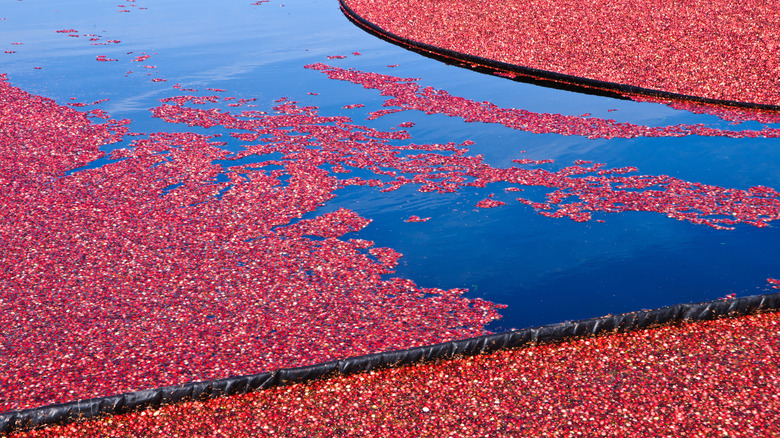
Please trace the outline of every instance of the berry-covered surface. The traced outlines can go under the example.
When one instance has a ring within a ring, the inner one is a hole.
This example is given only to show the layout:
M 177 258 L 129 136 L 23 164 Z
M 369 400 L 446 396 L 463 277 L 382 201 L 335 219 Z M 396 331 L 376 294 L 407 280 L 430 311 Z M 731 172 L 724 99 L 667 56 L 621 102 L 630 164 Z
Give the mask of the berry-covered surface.
M 402 437 L 627 436 L 695 436 L 768 437 L 780 434 L 780 374 L 780 314 L 773 313 L 659 328 L 527 348 L 453 360 L 342 377 L 203 402 L 189 402 L 141 412 L 13 435 L 17 437 L 162 436 Z
M 2 80 L 3 209 L 0 320 L 4 326 L 0 378 L 5 389 L 0 410 L 18 409 L 186 382 L 311 364 L 352 356 L 486 334 L 485 325 L 498 318 L 496 303 L 462 297 L 464 289 L 419 288 L 413 281 L 392 276 L 401 253 L 349 235 L 368 227 L 371 221 L 344 207 L 321 215 L 313 212 L 348 187 L 375 187 L 385 194 L 409 185 L 433 197 L 495 183 L 509 184 L 503 195 L 522 192 L 526 186 L 552 189 L 543 203 L 520 196 L 513 201 L 535 208 L 542 216 L 588 222 L 594 213 L 651 212 L 720 230 L 746 225 L 763 228 L 780 217 L 780 196 L 773 188 L 758 186 L 741 191 L 663 176 L 641 175 L 635 167 L 613 168 L 583 160 L 554 172 L 539 168 L 552 160 L 516 159 L 510 168 L 493 167 L 468 151 L 473 143 L 415 144 L 406 130 L 382 131 L 354 123 L 348 116 L 321 116 L 317 108 L 279 97 L 270 112 L 242 108 L 250 99 L 224 110 L 200 107 L 235 97 L 187 93 L 163 99 L 150 113 L 175 127 L 220 128 L 244 143 L 240 152 L 227 151 L 220 134 L 208 135 L 185 132 L 155 132 L 105 154 L 99 147 L 140 135 L 128 131 L 129 120 L 115 120 L 98 108 L 83 113 L 21 90 Z M 394 97 L 368 119 L 413 109 L 541 132 L 564 129 L 567 134 L 614 137 L 700 135 L 723 136 L 776 136 L 778 130 L 732 131 L 695 126 L 646 127 L 590 118 L 536 115 L 453 96 L 400 77 L 337 68 L 320 63 L 305 66 L 336 80 L 353 82 Z M 474 208 L 495 208 L 508 205 L 489 192 Z
M 371 221 L 345 209 L 301 219 L 348 184 L 369 184 L 361 180 L 344 181 L 317 167 L 354 148 L 366 148 L 357 157 L 370 160 L 371 151 L 382 146 L 381 134 L 353 134 L 343 118 L 319 118 L 313 108 L 301 109 L 282 99 L 276 115 L 249 114 L 241 128 L 255 132 L 237 135 L 276 135 L 273 144 L 258 145 L 260 155 L 282 150 L 287 159 L 227 169 L 213 162 L 229 155 L 212 137 L 190 133 L 156 133 L 109 154 L 110 162 L 100 167 L 71 172 L 105 155 L 98 146 L 122 139 L 128 122 L 112 120 L 100 110 L 85 114 L 15 88 L 0 77 L 0 149 L 0 185 L 3 189 L 0 228 L 0 326 L 2 330 L 0 349 L 0 411 L 4 411 L 186 382 L 316 363 L 339 358 L 483 334 L 485 324 L 498 317 L 493 303 L 460 297 L 464 290 L 423 289 L 406 279 L 382 277 L 391 272 L 401 254 L 367 240 L 342 237 L 368 226 Z M 172 117 L 186 108 L 166 104 L 156 109 L 160 117 Z M 206 123 L 216 113 L 191 111 L 186 121 Z M 304 135 L 289 136 L 286 127 L 312 131 L 315 141 Z M 342 145 L 343 149 L 330 152 L 319 148 Z M 223 113 L 224 123 L 240 123 Z
M 688 1 L 684 2 L 616 0 L 537 0 L 520 2 L 513 0 L 443 2 L 436 0 L 341 0 L 357 17 L 394 36 L 463 54 L 544 71 L 642 88 L 711 99 L 780 106 L 780 4 L 772 1 Z
M 0 412 L 199 380 L 228 377 L 473 336 L 487 332 L 661 306 L 774 291 L 777 287 L 780 207 L 777 112 L 706 107 L 648 99 L 643 103 L 539 87 L 449 66 L 386 43 L 346 21 L 336 3 L 260 1 L 250 4 L 173 0 L 146 6 L 131 0 L 119 5 L 89 0 L 70 3 L 42 0 L 10 2 L 0 10 L 0 45 L 4 46 L 0 103 Z M 752 415 L 751 407 L 739 406 L 733 415 Z

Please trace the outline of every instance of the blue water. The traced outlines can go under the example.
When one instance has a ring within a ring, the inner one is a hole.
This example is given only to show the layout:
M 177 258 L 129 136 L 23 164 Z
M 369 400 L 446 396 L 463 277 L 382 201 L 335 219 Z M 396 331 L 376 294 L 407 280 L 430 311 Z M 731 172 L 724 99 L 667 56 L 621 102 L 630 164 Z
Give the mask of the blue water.
M 29 92 L 53 98 L 60 104 L 111 99 L 97 106 L 117 118 L 131 118 L 131 129 L 140 132 L 197 130 L 151 118 L 148 110 L 165 97 L 188 93 L 171 88 L 176 83 L 208 93 L 206 87 L 227 89 L 222 95 L 257 99 L 258 110 L 268 110 L 279 96 L 318 106 L 322 115 L 349 115 L 357 123 L 386 130 L 408 120 L 417 124 L 408 130 L 416 143 L 473 140 L 472 154 L 484 154 L 486 162 L 498 167 L 510 166 L 512 158 L 555 159 L 550 169 L 566 166 L 579 159 L 607 163 L 608 167 L 637 166 L 642 174 L 670 175 L 684 180 L 741 189 L 760 184 L 780 189 L 780 140 L 690 137 L 597 140 L 548 134 L 530 134 L 491 124 L 465 123 L 460 119 L 407 111 L 371 121 L 363 120 L 369 112 L 381 109 L 385 98 L 358 85 L 333 80 L 303 65 L 318 62 L 366 71 L 418 78 L 420 83 L 467 98 L 530 111 L 592 116 L 652 126 L 698 122 L 726 129 L 756 129 L 762 126 L 754 122 L 735 126 L 711 116 L 678 111 L 659 104 L 640 103 L 525 84 L 450 66 L 389 44 L 358 29 L 342 15 L 335 0 L 272 1 L 254 7 L 249 0 L 224 2 L 179 0 L 123 2 L 22 0 L 3 2 L 0 15 L 0 73 L 7 73 L 11 83 Z M 347 207 L 374 221 L 358 235 L 404 253 L 396 273 L 426 287 L 466 287 L 470 296 L 507 304 L 503 319 L 490 326 L 496 331 L 674 304 L 715 299 L 735 292 L 738 296 L 769 292 L 766 277 L 780 277 L 780 233 L 777 226 L 760 229 L 743 225 L 732 231 L 720 231 L 650 213 L 594 214 L 594 221 L 582 223 L 540 216 L 497 185 L 445 195 L 419 193 L 411 186 L 386 194 L 370 188 L 347 188 L 320 211 Z M 72 29 L 101 36 L 99 41 L 120 40 L 118 44 L 91 46 L 88 37 L 71 38 L 54 30 Z M 500 208 L 480 210 L 473 205 L 491 192 L 508 204 Z M 434 218 L 426 223 L 404 223 L 410 215 Z M 143 52 L 153 56 L 141 64 L 130 60 Z M 119 62 L 96 62 L 97 55 L 118 58 Z M 344 105 L 363 103 L 365 108 L 345 110 Z M 529 187 L 523 194 L 529 196 L 543 192 Z M 326 59 L 330 55 L 348 55 L 346 59 Z M 153 83 L 152 77 L 165 78 L 167 82 Z

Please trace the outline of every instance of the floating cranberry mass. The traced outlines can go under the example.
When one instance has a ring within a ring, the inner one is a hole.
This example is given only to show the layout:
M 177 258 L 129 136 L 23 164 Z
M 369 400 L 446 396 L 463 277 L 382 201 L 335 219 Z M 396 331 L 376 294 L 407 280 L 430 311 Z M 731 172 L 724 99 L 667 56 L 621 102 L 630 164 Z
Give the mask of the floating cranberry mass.
M 346 186 L 379 186 L 386 191 L 412 184 L 422 192 L 446 193 L 498 182 L 550 188 L 544 201 L 517 198 L 546 216 L 588 221 L 593 212 L 647 211 L 718 228 L 730 228 L 741 223 L 761 227 L 780 217 L 779 195 L 773 188 L 729 189 L 660 176 L 637 175 L 635 167 L 612 169 L 583 160 L 554 172 L 535 167 L 550 160 L 517 160 L 521 167 L 495 168 L 468 154 L 469 141 L 462 144 L 396 144 L 411 137 L 407 131 L 385 132 L 354 124 L 345 116 L 320 116 L 316 107 L 301 107 L 287 98 L 278 99 L 273 114 L 255 110 L 229 111 L 193 107 L 221 102 L 221 97 L 187 95 L 164 99 L 151 113 L 164 121 L 208 128 L 220 125 L 247 145 L 233 155 L 212 137 L 193 133 L 155 133 L 111 152 L 109 165 L 68 173 L 102 156 L 99 146 L 122 139 L 128 128 L 96 108 L 87 114 L 107 121 L 96 125 L 85 115 L 22 91 L 3 81 L 2 144 L 4 148 L 1 278 L 5 294 L 0 305 L 0 324 L 14 328 L 4 334 L 0 380 L 6 390 L 2 410 L 288 366 L 297 366 L 348 356 L 483 334 L 485 324 L 498 317 L 495 304 L 461 298 L 459 293 L 420 288 L 407 279 L 387 279 L 401 254 L 346 235 L 368 226 L 370 221 L 344 209 L 301 221 Z M 274 153 L 281 157 L 225 168 L 217 163 Z M 337 178 L 351 168 L 372 171 L 378 178 Z M 476 207 L 498 207 L 506 203 L 490 195 Z M 378 84 L 397 84 L 402 79 L 380 76 Z M 438 97 L 449 94 L 427 90 Z
M 336 378 L 203 402 L 192 402 L 20 434 L 24 437 L 161 436 L 237 436 L 332 437 L 336 431 L 342 436 L 383 437 L 456 436 L 460 437 L 575 436 L 772 436 L 780 434 L 780 423 L 775 415 L 780 409 L 778 363 L 780 359 L 780 313 L 767 314 L 686 324 L 540 346 Z
M 640 175 L 634 167 L 613 168 L 583 160 L 557 170 L 544 169 L 552 160 L 516 159 L 517 167 L 495 168 L 467 150 L 474 143 L 414 144 L 406 130 L 381 131 L 354 123 L 347 116 L 322 116 L 317 108 L 280 97 L 270 113 L 253 109 L 228 111 L 214 107 L 225 101 L 231 109 L 250 104 L 256 99 L 193 94 L 165 98 L 150 113 L 167 122 L 203 128 L 220 127 L 245 144 L 234 154 L 212 136 L 183 132 L 155 132 L 110 153 L 110 164 L 70 173 L 103 156 L 99 146 L 120 140 L 127 132 L 126 121 L 115 121 L 98 108 L 84 114 L 22 91 L 2 80 L 4 161 L 0 282 L 8 292 L 0 303 L 0 324 L 5 327 L 0 381 L 7 390 L 0 409 L 11 409 L 288 366 L 298 366 L 349 356 L 484 334 L 484 325 L 498 317 L 495 304 L 460 297 L 463 292 L 420 288 L 407 279 L 388 278 L 402 254 L 347 235 L 370 225 L 370 220 L 344 209 L 302 220 L 347 186 L 379 187 L 385 193 L 410 184 L 422 192 L 446 193 L 497 183 L 512 184 L 501 195 L 491 194 L 475 207 L 494 208 L 507 204 L 506 196 L 526 186 L 547 188 L 544 199 L 516 198 L 546 217 L 588 221 L 595 214 L 642 210 L 720 229 L 744 224 L 760 227 L 780 218 L 780 194 L 771 188 L 730 189 L 663 176 Z M 390 98 L 370 119 L 392 112 L 416 109 L 537 132 L 602 137 L 705 135 L 724 136 L 778 136 L 778 130 L 724 131 L 697 125 L 653 128 L 579 116 L 563 116 L 500 108 L 488 102 L 476 102 L 416 84 L 413 80 L 316 64 L 308 67 L 334 78 L 377 88 Z M 367 170 L 377 177 L 341 177 L 353 169 Z M 255 156 L 262 160 L 241 165 L 240 160 Z M 422 222 L 430 219 L 412 216 L 407 222 Z M 145 62 L 144 53 L 128 61 Z M 89 117 L 106 120 L 97 125 Z M 206 88 L 221 94 L 226 89 Z
M 302 215 L 313 212 L 345 185 L 363 183 L 341 181 L 317 166 L 338 152 L 323 142 L 311 155 L 291 147 L 301 141 L 286 134 L 289 125 L 307 129 L 307 123 L 324 120 L 286 101 L 280 105 L 288 114 L 244 120 L 261 132 L 278 136 L 276 144 L 257 145 L 246 153 L 261 153 L 260 148 L 291 148 L 277 170 L 264 171 L 262 163 L 225 169 L 213 161 L 232 158 L 211 137 L 190 133 L 154 133 L 110 154 L 113 161 L 101 167 L 69 173 L 103 156 L 100 146 L 123 139 L 128 121 L 114 121 L 98 109 L 85 114 L 14 88 L 3 79 L 0 83 L 0 189 L 0 328 L 0 412 L 133 390 L 319 362 L 359 354 L 413 346 L 486 333 L 483 326 L 498 317 L 494 303 L 460 297 L 462 290 L 445 291 L 418 287 L 410 280 L 388 277 L 401 254 L 348 235 L 369 225 L 370 221 L 344 209 L 301 220 Z M 355 136 L 355 147 L 378 141 L 331 124 L 347 122 L 337 117 L 330 121 L 334 136 Z M 167 105 L 155 110 L 162 116 L 185 107 Z M 107 119 L 99 125 L 88 116 Z M 215 180 L 224 173 L 227 183 Z
M 618 122 L 614 120 L 591 117 L 587 114 L 576 116 L 534 112 L 513 108 L 502 108 L 489 102 L 479 102 L 452 95 L 446 91 L 419 85 L 414 78 L 404 78 L 352 69 L 345 69 L 320 63 L 307 65 L 306 68 L 320 71 L 332 79 L 358 84 L 368 89 L 378 89 L 383 96 L 390 96 L 383 106 L 396 108 L 375 111 L 370 114 L 369 120 L 405 110 L 418 110 L 430 114 L 442 114 L 463 119 L 467 122 L 497 123 L 513 129 L 540 134 L 545 133 L 582 136 L 592 139 L 600 138 L 681 137 L 691 135 L 738 138 L 751 138 L 760 137 L 775 138 L 780 137 L 780 129 L 765 127 L 759 131 L 751 130 L 734 131 L 708 127 L 702 124 L 654 127 Z M 769 123 L 777 121 L 777 114 L 773 116 L 762 113 L 747 113 L 722 109 L 718 115 L 736 120 L 749 120 L 755 118 Z M 702 107 L 691 106 L 697 110 Z
M 415 188 L 423 199 L 477 193 L 465 206 L 486 217 L 512 208 L 541 222 L 607 222 L 620 212 L 683 221 L 679 227 L 721 235 L 736 227 L 759 235 L 780 218 L 780 191 L 764 186 L 729 188 L 595 162 L 523 158 L 524 150 L 500 166 L 469 150 L 481 146 L 469 140 L 414 143 L 413 134 L 430 128 L 421 114 L 440 115 L 537 134 L 580 136 L 581 140 L 648 137 L 778 138 L 780 128 L 728 129 L 699 124 L 648 126 L 603 118 L 536 112 L 468 99 L 408 78 L 335 66 L 355 60 L 370 62 L 377 53 L 323 52 L 297 73 L 325 82 L 382 93 L 382 105 L 350 95 L 334 107 L 301 104 L 291 90 L 270 90 L 281 98 L 233 96 L 236 88 L 218 80 L 184 88 L 185 76 L 157 77 L 173 57 L 123 49 L 133 38 L 113 39 L 64 27 L 52 37 L 88 47 L 90 68 L 141 74 L 161 99 L 145 106 L 159 132 L 143 133 L 95 106 L 110 100 L 72 97 L 64 104 L 25 92 L 0 75 L 0 412 L 151 388 L 299 366 L 482 335 L 505 306 L 466 295 L 467 290 L 422 287 L 394 272 L 404 256 L 365 237 L 380 221 L 328 202 L 350 190 L 385 196 Z M 775 313 L 645 330 L 381 371 L 204 402 L 193 402 L 21 434 L 25 436 L 229 435 L 242 436 L 452 436 L 689 435 L 754 434 L 752 429 L 777 435 L 779 316 Z M 513 1 L 462 2 L 341 0 L 354 18 L 409 40 L 510 64 L 646 89 L 747 104 L 780 105 L 777 4 L 700 2 L 685 8 L 673 3 Z M 727 119 L 777 124 L 780 113 L 769 109 L 717 107 L 653 96 L 632 97 Z M 399 211 L 395 224 L 422 234 L 440 224 L 429 209 Z M 377 119 L 402 111 L 416 112 L 414 122 L 398 120 L 388 130 L 376 129 Z M 7 59 L 23 57 L 34 41 L 6 49 Z M 121 17 L 134 18 L 135 0 L 116 5 Z M 780 288 L 780 279 L 759 277 L 765 290 Z M 359 123 L 345 113 L 367 118 Z
M 403 0 L 390 2 L 370 0 L 340 0 L 345 12 L 362 26 L 402 44 L 475 65 L 495 62 L 556 81 L 593 86 L 593 81 L 609 83 L 619 90 L 621 86 L 715 100 L 775 106 L 780 104 L 780 4 L 772 1 L 733 2 L 724 0 L 677 2 L 622 0 L 615 1 L 539 0 L 520 2 L 513 0 L 444 2 L 435 0 Z

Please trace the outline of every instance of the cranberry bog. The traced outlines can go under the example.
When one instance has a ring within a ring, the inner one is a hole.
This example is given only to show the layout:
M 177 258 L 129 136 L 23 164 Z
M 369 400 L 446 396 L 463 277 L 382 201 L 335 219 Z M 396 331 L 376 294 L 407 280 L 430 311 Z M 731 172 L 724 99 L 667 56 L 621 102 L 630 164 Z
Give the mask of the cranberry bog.
M 778 114 L 767 108 L 721 106 L 654 95 L 628 98 L 554 88 L 440 62 L 373 36 L 349 20 L 334 1 L 289 4 L 275 0 L 224 5 L 208 2 L 37 3 L 14 1 L 0 12 L 0 150 L 0 415 L 126 393 L 307 366 L 574 320 L 696 302 L 724 303 L 776 291 L 779 281 L 780 158 Z M 778 404 L 762 397 L 776 392 L 772 359 L 777 319 L 769 314 L 637 332 L 697 351 L 756 341 L 755 352 L 726 357 L 725 351 L 699 357 L 694 368 L 679 367 L 681 375 L 696 375 L 711 362 L 729 364 L 707 370 L 706 379 L 725 383 L 727 375 L 754 370 L 751 391 L 711 430 L 740 430 L 736 420 L 766 431 L 777 426 L 763 421 Z M 185 404 L 170 408 L 181 424 L 189 412 L 208 412 L 195 421 L 236 413 L 229 421 L 270 424 L 288 419 L 258 417 L 251 394 L 219 403 L 239 403 L 241 410 Z M 416 366 L 396 373 L 421 373 L 434 381 L 446 366 L 470 366 L 484 360 L 517 378 L 525 349 L 495 356 Z M 585 340 L 532 350 L 538 358 L 575 357 Z M 378 427 L 410 408 L 401 401 L 423 397 L 406 394 L 384 412 L 369 412 Z M 607 348 L 585 354 L 615 360 L 613 378 L 627 379 L 626 358 Z M 545 435 L 556 424 L 542 394 L 534 430 Z M 337 379 L 369 379 L 378 399 L 393 399 L 381 380 L 397 378 L 377 370 L 375 375 Z M 711 388 L 718 404 L 738 383 Z M 383 405 L 360 392 L 348 404 Z M 604 404 L 590 394 L 575 394 L 587 407 Z M 146 424 L 133 414 L 120 420 L 130 428 Z M 75 425 L 42 433 L 71 434 L 81 429 Z M 292 436 L 307 436 L 304 429 L 274 429 Z M 447 407 L 440 401 L 413 416 Z M 338 402 L 327 398 L 312 398 L 320 407 Z M 637 401 L 627 423 L 647 404 Z M 670 401 L 681 395 L 669 386 L 664 389 Z M 288 391 L 319 391 L 321 383 Z M 665 411 L 658 417 L 674 424 L 674 415 Z M 519 415 L 508 409 L 501 415 L 506 421 Z M 591 427 L 620 434 L 599 422 Z M 205 428 L 178 433 L 209 434 Z M 700 415 L 713 416 L 705 402 Z M 760 401 L 769 411 L 749 407 Z M 457 388 L 439 380 L 437 388 Z M 474 423 L 469 433 L 485 433 Z

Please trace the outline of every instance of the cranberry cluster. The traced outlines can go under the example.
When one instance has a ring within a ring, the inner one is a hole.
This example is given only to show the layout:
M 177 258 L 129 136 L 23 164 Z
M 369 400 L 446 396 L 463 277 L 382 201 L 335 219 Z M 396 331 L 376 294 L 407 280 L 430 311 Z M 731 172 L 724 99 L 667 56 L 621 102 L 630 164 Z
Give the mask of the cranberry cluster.
M 726 0 L 695 0 L 682 4 L 660 0 L 641 1 L 633 0 L 539 0 L 520 2 L 513 0 L 440 2 L 433 0 L 403 0 L 388 2 L 369 0 L 340 0 L 357 16 L 393 36 L 464 54 L 560 74 L 698 97 L 758 104 L 780 105 L 780 18 L 780 5 L 776 2 L 755 1 L 737 2 Z
M 720 436 L 743 437 L 779 435 L 780 381 L 776 366 L 780 358 L 780 313 L 769 314 L 693 323 L 578 340 L 336 378 L 203 402 L 192 402 L 20 434 L 25 437 L 155 436 L 408 437 L 433 436 L 486 437 L 546 436 L 551 437 L 590 436 Z

